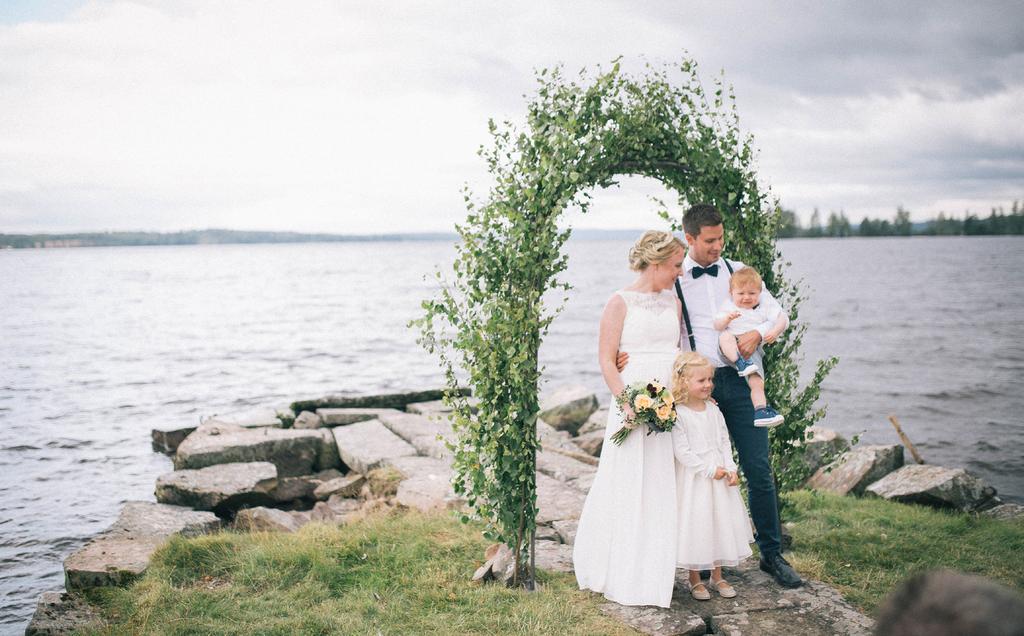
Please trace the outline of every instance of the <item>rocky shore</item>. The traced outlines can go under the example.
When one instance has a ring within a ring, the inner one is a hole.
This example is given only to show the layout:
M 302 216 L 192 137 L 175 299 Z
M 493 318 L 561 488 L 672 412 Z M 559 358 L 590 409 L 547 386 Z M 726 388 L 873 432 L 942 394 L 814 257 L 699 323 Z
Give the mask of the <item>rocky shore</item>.
M 222 530 L 293 532 L 309 522 L 343 524 L 381 507 L 401 507 L 425 511 L 446 510 L 463 506 L 451 487 L 452 472 L 445 442 L 454 435 L 438 390 L 373 396 L 332 396 L 296 402 L 284 408 L 268 408 L 210 417 L 195 427 L 168 428 L 151 431 L 154 450 L 172 455 L 174 470 L 156 479 L 155 502 L 127 502 L 114 524 L 64 561 L 66 591 L 43 593 L 26 634 L 59 634 L 100 621 L 78 593 L 87 588 L 126 585 L 144 573 L 154 552 L 174 534 L 189 536 Z M 780 590 L 750 561 L 731 574 L 750 592 L 737 599 L 698 604 L 679 586 L 671 609 L 604 606 L 605 611 L 645 634 L 771 634 L 781 625 L 791 625 L 795 634 L 869 634 L 873 624 L 826 585 L 814 581 L 801 590 Z M 543 402 L 537 430 L 543 446 L 537 457 L 538 525 L 536 556 L 539 568 L 570 572 L 572 545 L 583 502 L 595 475 L 607 414 L 594 395 L 579 387 L 565 387 Z M 903 465 L 902 446 L 858 447 L 852 450 L 837 434 L 819 428 L 809 437 L 806 457 L 818 470 L 808 483 L 813 487 L 848 494 L 874 496 L 1002 516 L 1020 515 L 1020 506 L 1000 503 L 993 490 L 961 469 Z

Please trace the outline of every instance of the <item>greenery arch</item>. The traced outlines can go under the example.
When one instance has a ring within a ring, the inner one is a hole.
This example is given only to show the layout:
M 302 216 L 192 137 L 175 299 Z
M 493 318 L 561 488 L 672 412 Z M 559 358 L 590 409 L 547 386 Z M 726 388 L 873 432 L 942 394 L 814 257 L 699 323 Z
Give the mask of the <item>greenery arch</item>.
M 617 60 L 609 71 L 581 72 L 575 80 L 565 77 L 560 67 L 537 73 L 538 89 L 528 104 L 527 131 L 519 131 L 511 122 L 488 123 L 493 144 L 480 150 L 494 180 L 487 200 L 477 205 L 468 190 L 464 191 L 469 214 L 457 228 L 460 238 L 451 280 L 438 272 L 438 296 L 423 303 L 421 344 L 442 358 L 458 441 L 452 445 L 456 491 L 466 496 L 471 509 L 486 523 L 486 535 L 510 546 L 518 558 L 525 555 L 535 529 L 538 390 L 538 349 L 560 307 L 547 308 L 541 300 L 547 290 L 571 288 L 557 277 L 568 265 L 562 248 L 571 231 L 558 229 L 557 220 L 564 209 L 573 203 L 586 212 L 593 188 L 614 186 L 617 174 L 654 177 L 678 193 L 680 205 L 702 202 L 715 204 L 724 214 L 729 256 L 757 268 L 790 314 L 793 325 L 765 357 L 769 398 L 787 418 L 785 424 L 772 430 L 773 462 L 782 488 L 805 477 L 794 457 L 800 454 L 805 429 L 824 414 L 815 405 L 821 382 L 836 360 L 820 360 L 810 384 L 799 389 L 796 354 L 805 328 L 797 319 L 801 298 L 796 285 L 784 279 L 782 258 L 774 243 L 780 207 L 756 182 L 750 137 L 740 133 L 733 94 L 717 79 L 712 94 L 706 94 L 693 61 L 686 58 L 677 66 L 651 67 L 635 77 L 621 71 Z M 476 413 L 458 392 L 460 368 L 479 402 Z M 682 221 L 661 213 L 676 231 Z

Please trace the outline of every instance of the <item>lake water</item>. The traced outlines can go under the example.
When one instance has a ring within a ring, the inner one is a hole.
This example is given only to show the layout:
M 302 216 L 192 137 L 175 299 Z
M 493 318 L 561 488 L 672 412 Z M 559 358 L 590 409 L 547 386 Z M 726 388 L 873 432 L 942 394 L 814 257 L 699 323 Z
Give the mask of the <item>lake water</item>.
M 236 245 L 0 251 L 0 352 L 0 608 L 0 633 L 21 633 L 41 592 L 63 588 L 62 559 L 114 521 L 124 500 L 152 500 L 155 477 L 171 469 L 169 458 L 150 451 L 150 429 L 158 425 L 195 423 L 203 416 L 341 391 L 367 393 L 441 386 L 437 364 L 416 343 L 416 334 L 405 326 L 432 287 L 422 276 L 451 261 L 453 250 L 444 243 L 395 242 L 286 245 Z M 795 278 L 803 278 L 809 295 L 800 316 L 811 325 L 805 340 L 806 369 L 815 358 L 838 354 L 841 363 L 827 380 L 822 399 L 830 405 L 825 425 L 868 442 L 897 443 L 887 415 L 895 414 L 929 463 L 967 467 L 995 486 L 1006 499 L 1021 501 L 1024 494 L 1024 398 L 1018 384 L 1024 360 L 1024 239 L 1017 237 L 968 238 L 918 238 L 789 240 L 779 244 Z M 565 311 L 554 324 L 541 352 L 549 386 L 578 381 L 606 395 L 595 363 L 597 319 L 610 292 L 632 280 L 625 264 L 629 241 L 570 242 L 571 265 L 566 277 L 576 286 Z

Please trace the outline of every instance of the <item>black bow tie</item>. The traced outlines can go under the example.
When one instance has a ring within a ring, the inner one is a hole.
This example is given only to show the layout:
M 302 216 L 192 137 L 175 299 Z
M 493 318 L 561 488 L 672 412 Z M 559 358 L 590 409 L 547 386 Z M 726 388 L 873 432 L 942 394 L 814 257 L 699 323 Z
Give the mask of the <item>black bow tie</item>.
M 717 263 L 706 267 L 694 266 L 692 269 L 692 276 L 695 280 L 705 274 L 707 274 L 713 277 L 717 277 L 719 267 Z

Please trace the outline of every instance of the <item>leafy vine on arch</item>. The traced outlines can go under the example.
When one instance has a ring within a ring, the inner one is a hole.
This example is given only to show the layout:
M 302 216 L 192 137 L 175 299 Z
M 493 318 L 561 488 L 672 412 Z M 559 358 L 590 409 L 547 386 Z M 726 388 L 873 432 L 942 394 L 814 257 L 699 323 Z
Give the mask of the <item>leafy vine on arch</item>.
M 806 326 L 797 320 L 801 298 L 797 285 L 786 280 L 774 237 L 780 208 L 757 183 L 751 139 L 740 132 L 733 94 L 718 79 L 711 94 L 705 92 L 694 61 L 684 58 L 679 65 L 656 68 L 648 63 L 639 75 L 623 73 L 617 60 L 609 70 L 567 78 L 560 67 L 537 73 L 538 88 L 529 103 L 524 132 L 510 122 L 489 122 L 492 144 L 479 150 L 494 180 L 486 200 L 478 205 L 466 190 L 467 219 L 456 227 L 460 238 L 450 279 L 437 272 L 437 296 L 423 302 L 420 343 L 442 360 L 457 439 L 452 445 L 455 490 L 486 525 L 486 535 L 514 548 L 517 574 L 536 525 L 536 472 L 539 346 L 560 307 L 546 307 L 541 299 L 547 290 L 570 290 L 569 284 L 557 278 L 568 266 L 562 248 L 571 231 L 558 228 L 557 219 L 569 204 L 587 212 L 593 188 L 612 186 L 619 174 L 654 177 L 676 192 L 683 206 L 700 201 L 716 205 L 725 217 L 729 256 L 759 269 L 765 282 L 787 308 L 793 325 L 765 357 L 769 399 L 786 416 L 785 424 L 772 430 L 773 461 L 781 487 L 791 486 L 804 476 L 797 461 L 805 429 L 825 413 L 815 406 L 821 382 L 837 360 L 819 360 L 813 379 L 800 389 L 796 355 Z M 479 401 L 476 410 L 455 390 L 460 384 L 460 370 Z M 661 213 L 676 231 L 681 221 Z

